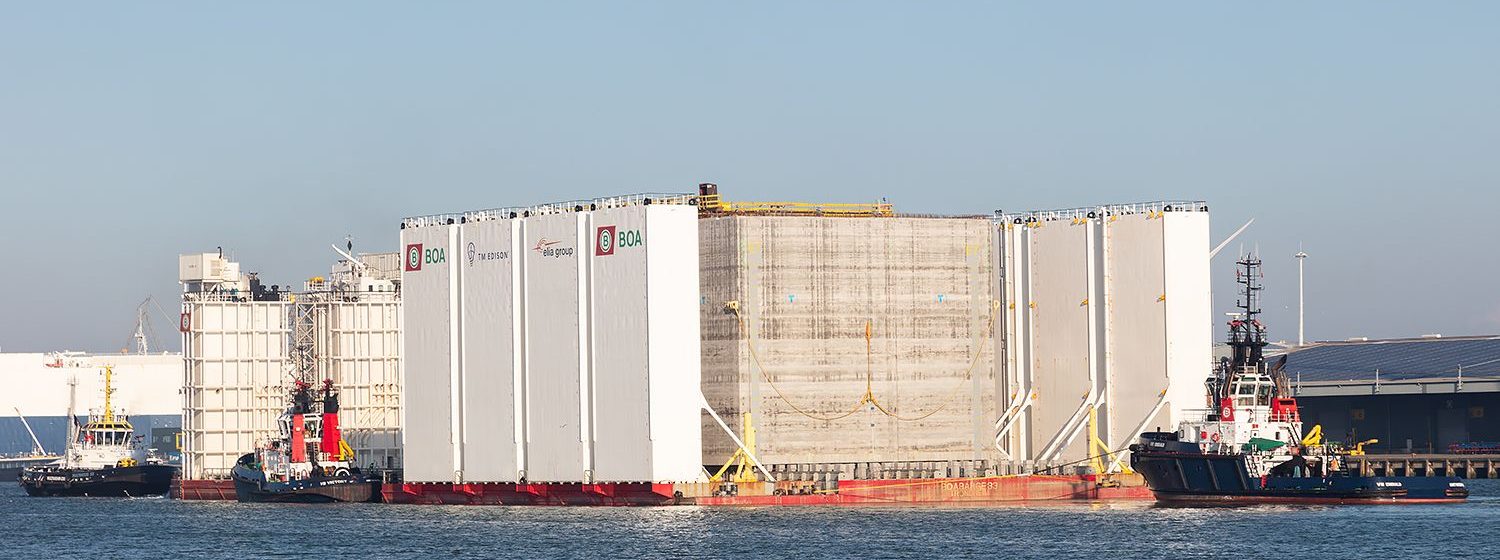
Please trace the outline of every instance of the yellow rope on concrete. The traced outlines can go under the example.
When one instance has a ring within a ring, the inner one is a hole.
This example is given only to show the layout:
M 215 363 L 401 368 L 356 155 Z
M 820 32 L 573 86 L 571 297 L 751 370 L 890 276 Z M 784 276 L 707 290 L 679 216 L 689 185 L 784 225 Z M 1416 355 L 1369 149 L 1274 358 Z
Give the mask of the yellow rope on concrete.
M 942 404 L 927 413 L 914 416 L 902 416 L 884 407 L 873 393 L 872 334 L 871 324 L 867 320 L 865 336 L 867 344 L 867 357 L 866 390 L 859 400 L 848 411 L 834 415 L 821 415 L 809 412 L 799 407 L 784 394 L 768 374 L 756 351 L 747 321 L 738 311 L 738 306 L 732 306 L 733 311 L 745 335 L 748 350 L 755 365 L 778 398 L 785 402 L 789 408 L 801 415 L 815 420 L 830 421 L 846 418 L 858 412 L 861 407 L 867 403 L 873 405 L 879 412 L 898 421 L 914 422 L 928 418 L 946 409 L 965 381 L 969 380 L 984 354 L 982 345 L 977 349 L 970 364 L 948 393 Z M 992 330 L 997 314 L 998 305 L 991 305 L 990 313 L 986 323 L 986 330 Z M 991 337 L 987 334 L 983 340 L 987 340 Z
M 856 413 L 868 401 L 869 393 L 846 412 L 831 416 L 824 416 L 809 412 L 799 407 L 784 394 L 770 377 L 760 360 L 753 343 L 747 323 L 743 317 L 737 311 L 735 314 L 745 334 L 748 348 L 752 359 L 766 381 L 771 387 L 774 393 L 794 411 L 804 416 L 817 420 L 828 421 L 837 420 L 848 417 Z

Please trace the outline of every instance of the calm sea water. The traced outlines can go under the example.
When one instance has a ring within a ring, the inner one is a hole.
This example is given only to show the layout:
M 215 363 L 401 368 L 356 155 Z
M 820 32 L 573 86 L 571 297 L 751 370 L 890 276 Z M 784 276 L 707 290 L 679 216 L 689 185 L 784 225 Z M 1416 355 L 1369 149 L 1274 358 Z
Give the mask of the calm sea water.
M 1493 558 L 1500 554 L 1500 480 L 1470 481 L 1474 496 L 1464 505 L 1301 507 L 1267 506 L 1229 509 L 1170 509 L 1142 503 L 1066 504 L 1042 507 L 930 508 L 578 508 L 351 505 L 278 505 L 179 501 L 160 498 L 31 498 L 11 483 L 0 489 L 0 558 L 352 558 L 718 558 L 722 557 L 823 558 L 1067 558 L 1086 557 L 1137 558 Z

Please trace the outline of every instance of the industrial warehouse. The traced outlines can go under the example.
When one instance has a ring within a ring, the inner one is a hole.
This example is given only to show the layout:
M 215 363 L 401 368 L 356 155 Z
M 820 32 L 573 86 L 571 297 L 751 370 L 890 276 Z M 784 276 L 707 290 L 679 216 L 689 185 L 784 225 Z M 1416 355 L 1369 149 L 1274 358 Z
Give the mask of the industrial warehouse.
M 881 500 L 942 501 L 1097 497 L 1145 490 L 1128 478 L 1125 449 L 1143 429 L 1175 425 L 1186 410 L 1203 408 L 1202 384 L 1210 361 L 1208 208 L 1203 202 L 1162 202 L 974 216 L 903 215 L 888 204 L 734 203 L 706 183 L 695 193 L 634 195 L 407 218 L 400 225 L 400 254 L 345 255 L 328 278 L 313 278 L 298 291 L 263 284 L 218 253 L 183 256 L 185 366 L 182 497 L 223 498 L 233 493 L 221 482 L 237 457 L 273 435 L 290 380 L 332 380 L 343 393 L 344 429 L 361 463 L 384 474 L 386 501 L 455 503 L 741 503 L 795 498 L 842 502 L 857 494 L 839 489 L 884 486 L 896 481 L 991 481 L 982 492 L 949 483 L 952 494 L 882 490 Z
M 1336 342 L 1321 342 L 1295 348 L 1288 352 L 1287 372 L 1295 379 L 1298 401 L 1304 403 L 1308 418 L 1323 426 L 1323 430 L 1349 442 L 1369 441 L 1368 448 L 1388 455 L 1387 461 L 1416 461 L 1422 466 L 1462 457 L 1445 458 L 1440 455 L 1500 455 L 1500 423 L 1495 412 L 1500 409 L 1500 336 L 1431 337 L 1383 340 L 1359 339 Z M 1484 462 L 1480 476 L 1494 478 L 1494 463 Z

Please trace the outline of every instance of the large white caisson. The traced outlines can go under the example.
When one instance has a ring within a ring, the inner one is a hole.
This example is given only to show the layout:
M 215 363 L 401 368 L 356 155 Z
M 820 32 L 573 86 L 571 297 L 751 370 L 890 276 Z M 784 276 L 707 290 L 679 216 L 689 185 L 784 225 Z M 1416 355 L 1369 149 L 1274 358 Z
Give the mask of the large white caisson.
M 402 276 L 405 305 L 405 479 L 410 482 L 684 482 L 702 478 L 701 458 L 697 208 L 689 204 L 648 203 L 640 199 L 608 199 L 584 205 L 552 205 L 525 209 L 472 212 L 456 217 L 411 218 L 404 223 L 401 239 L 409 260 Z M 434 263 L 434 246 L 446 249 L 442 262 Z

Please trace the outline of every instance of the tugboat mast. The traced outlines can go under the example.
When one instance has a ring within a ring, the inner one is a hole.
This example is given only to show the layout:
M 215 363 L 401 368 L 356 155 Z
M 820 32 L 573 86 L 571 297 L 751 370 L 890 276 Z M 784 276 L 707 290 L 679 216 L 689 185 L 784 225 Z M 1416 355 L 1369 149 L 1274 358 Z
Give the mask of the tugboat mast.
M 1260 258 L 1252 255 L 1237 261 L 1236 282 L 1240 284 L 1242 297 L 1237 302 L 1237 306 L 1241 311 L 1241 316 L 1229 323 L 1230 329 L 1229 344 L 1233 351 L 1232 365 L 1238 373 L 1248 367 L 1259 369 L 1264 362 L 1263 349 L 1267 345 L 1265 328 L 1258 318 L 1262 311 L 1259 305 L 1259 293 L 1263 288 Z
M 112 393 L 114 392 L 112 386 L 112 366 L 105 365 L 104 370 L 104 400 L 103 421 L 107 423 L 112 423 L 114 419 L 112 404 Z
M 1233 354 L 1221 360 L 1213 376 L 1207 380 L 1209 408 L 1215 411 L 1214 417 L 1227 416 L 1225 401 L 1232 398 L 1233 385 L 1240 376 L 1266 374 L 1264 348 L 1267 344 L 1265 327 L 1258 318 L 1262 311 L 1259 304 L 1259 292 L 1263 289 L 1261 267 L 1262 262 L 1257 256 L 1249 255 L 1237 261 L 1236 282 L 1241 285 L 1240 296 L 1235 305 L 1240 311 L 1228 322 L 1229 334 L 1227 342 Z

